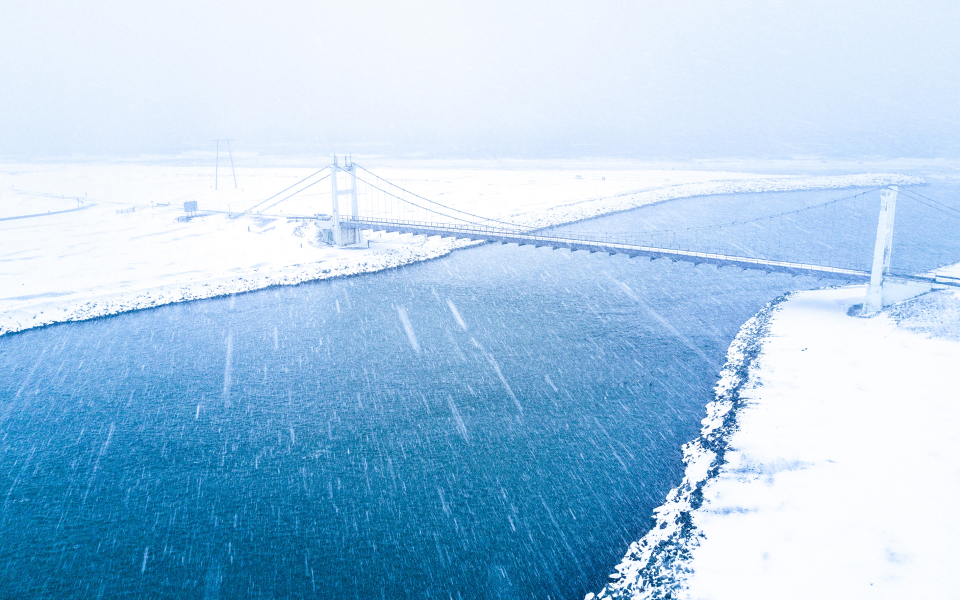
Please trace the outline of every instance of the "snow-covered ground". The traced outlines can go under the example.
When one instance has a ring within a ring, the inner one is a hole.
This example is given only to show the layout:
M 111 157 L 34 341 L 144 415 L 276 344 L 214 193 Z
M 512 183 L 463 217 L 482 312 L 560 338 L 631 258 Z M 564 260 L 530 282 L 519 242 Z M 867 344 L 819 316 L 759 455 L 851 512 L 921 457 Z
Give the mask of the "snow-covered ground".
M 231 220 L 226 213 L 245 210 L 315 171 L 318 167 L 246 166 L 238 168 L 236 189 L 228 162 L 221 160 L 218 190 L 214 190 L 213 168 L 167 161 L 0 165 L 0 335 L 52 323 L 80 320 L 180 301 L 206 298 L 267 287 L 378 270 L 440 256 L 469 242 L 391 234 L 374 234 L 369 245 L 336 249 L 318 240 L 318 225 L 283 216 L 330 212 L 330 192 L 325 183 L 270 210 L 271 218 L 251 215 Z M 788 176 L 701 169 L 641 168 L 624 163 L 575 165 L 565 162 L 504 166 L 436 163 L 367 165 L 379 175 L 407 189 L 456 208 L 533 227 L 565 223 L 679 197 L 718 193 L 832 188 L 915 182 L 915 178 L 885 174 Z M 186 200 L 196 200 L 201 210 L 219 212 L 180 222 Z
M 956 599 L 961 595 L 961 417 L 958 289 L 932 292 L 887 308 L 869 319 L 853 315 L 852 307 L 864 300 L 864 286 L 801 292 L 771 304 L 746 324 L 732 345 L 699 439 L 685 445 L 686 478 L 655 513 L 657 524 L 641 541 L 634 543 L 599 597 L 739 599 L 893 598 Z

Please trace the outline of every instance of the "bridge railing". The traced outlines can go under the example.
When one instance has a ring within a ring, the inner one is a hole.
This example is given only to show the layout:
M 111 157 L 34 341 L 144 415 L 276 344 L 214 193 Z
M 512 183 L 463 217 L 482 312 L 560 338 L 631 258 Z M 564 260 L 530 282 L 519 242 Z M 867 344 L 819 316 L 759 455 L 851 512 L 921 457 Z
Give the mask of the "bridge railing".
M 471 232 L 517 234 L 526 234 L 535 230 L 499 228 L 449 221 L 445 222 L 410 220 L 400 220 L 365 217 L 358 219 L 343 220 L 345 226 L 351 227 L 350 223 L 366 225 L 405 226 L 418 227 L 434 229 L 448 229 L 454 232 Z
M 611 245 L 618 244 L 632 246 L 646 246 L 639 243 L 620 237 L 589 234 L 555 235 L 543 233 L 547 228 L 515 229 L 481 226 L 473 224 L 461 224 L 454 222 L 444 222 L 405 220 L 398 220 L 364 217 L 358 220 L 350 219 L 341 222 L 347 227 L 361 227 L 365 229 L 375 229 L 379 226 L 386 227 L 407 227 L 449 232 L 453 234 L 475 234 L 481 236 L 495 236 L 500 237 L 521 236 L 539 239 L 564 241 L 573 240 Z

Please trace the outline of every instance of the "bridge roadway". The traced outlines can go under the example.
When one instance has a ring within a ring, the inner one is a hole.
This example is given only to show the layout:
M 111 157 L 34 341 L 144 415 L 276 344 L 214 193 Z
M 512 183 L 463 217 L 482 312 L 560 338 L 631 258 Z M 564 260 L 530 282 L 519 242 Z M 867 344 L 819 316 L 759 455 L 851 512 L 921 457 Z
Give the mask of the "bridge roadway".
M 666 258 L 672 260 L 756 269 L 772 272 L 782 272 L 798 275 L 802 274 L 858 281 L 870 280 L 871 272 L 858 270 L 803 263 L 788 262 L 701 252 L 651 247 L 606 240 L 595 240 L 537 233 L 537 230 L 529 232 L 459 224 L 406 221 L 368 218 L 356 219 L 347 218 L 340 221 L 342 227 L 356 229 L 402 233 L 420 235 L 461 238 L 522 245 L 545 246 L 557 249 L 565 248 L 574 251 L 603 252 L 610 254 L 624 254 L 630 257 Z M 902 274 L 890 274 L 893 278 L 906 281 L 960 287 L 959 279 L 950 276 Z

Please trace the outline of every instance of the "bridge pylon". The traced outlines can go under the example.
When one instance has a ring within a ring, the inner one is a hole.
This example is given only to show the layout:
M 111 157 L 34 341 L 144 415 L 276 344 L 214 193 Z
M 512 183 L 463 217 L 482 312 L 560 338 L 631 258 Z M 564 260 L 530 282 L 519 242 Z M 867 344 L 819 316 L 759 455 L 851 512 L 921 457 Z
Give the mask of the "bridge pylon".
M 362 229 L 343 226 L 340 210 L 340 195 L 350 195 L 350 216 L 348 220 L 353 221 L 359 220 L 356 169 L 354 164 L 345 162 L 344 167 L 338 166 L 336 155 L 330 167 L 331 173 L 332 205 L 332 235 L 335 246 L 344 246 L 363 242 Z M 349 175 L 349 187 L 342 190 L 338 188 L 338 172 L 343 172 Z
M 881 203 L 875 248 L 870 279 L 861 314 L 868 315 L 876 313 L 884 307 L 931 290 L 931 284 L 908 281 L 891 275 L 890 270 L 896 203 L 898 190 L 897 185 L 881 191 Z

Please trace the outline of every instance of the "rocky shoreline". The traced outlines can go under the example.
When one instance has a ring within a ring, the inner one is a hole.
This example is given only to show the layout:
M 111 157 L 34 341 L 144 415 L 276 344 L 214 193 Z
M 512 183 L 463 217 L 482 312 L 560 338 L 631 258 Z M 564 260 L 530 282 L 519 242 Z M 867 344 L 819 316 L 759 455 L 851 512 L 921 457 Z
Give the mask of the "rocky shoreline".
M 611 576 L 611 582 L 598 593 L 589 593 L 585 599 L 672 599 L 683 586 L 684 577 L 688 570 L 684 565 L 700 535 L 692 521 L 691 512 L 699 508 L 703 498 L 703 488 L 719 471 L 724 462 L 730 436 L 738 428 L 738 412 L 744 405 L 740 392 L 749 383 L 751 368 L 762 350 L 762 341 L 768 332 L 771 318 L 789 295 L 783 295 L 769 303 L 742 326 L 728 350 L 727 359 L 715 388 L 715 400 L 706 406 L 707 416 L 703 419 L 700 436 L 682 447 L 686 473 L 680 485 L 669 493 L 665 503 L 654 510 L 655 526 L 641 539 L 633 543 Z

